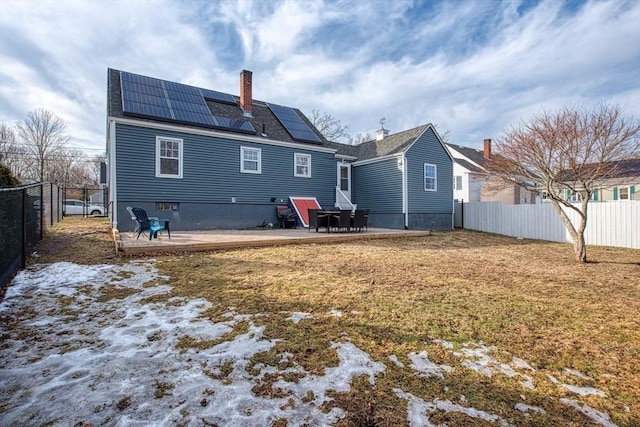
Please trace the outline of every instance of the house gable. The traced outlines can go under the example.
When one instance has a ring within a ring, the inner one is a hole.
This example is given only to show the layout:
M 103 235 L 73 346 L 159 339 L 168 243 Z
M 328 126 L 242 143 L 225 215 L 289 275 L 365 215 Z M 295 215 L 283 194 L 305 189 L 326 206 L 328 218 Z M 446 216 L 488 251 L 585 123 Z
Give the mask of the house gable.
M 452 192 L 453 162 L 450 154 L 433 128 L 429 126 L 411 145 L 405 154 L 407 165 L 407 177 L 408 210 L 409 214 L 426 213 L 442 213 L 451 214 L 453 197 Z M 436 190 L 425 189 L 425 164 L 434 166 L 436 173 Z

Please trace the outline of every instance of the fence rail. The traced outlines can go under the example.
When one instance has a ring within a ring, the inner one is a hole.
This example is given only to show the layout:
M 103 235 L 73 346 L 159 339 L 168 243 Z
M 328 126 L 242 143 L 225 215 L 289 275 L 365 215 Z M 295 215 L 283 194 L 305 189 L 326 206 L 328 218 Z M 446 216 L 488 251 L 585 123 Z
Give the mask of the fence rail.
M 470 202 L 456 204 L 456 209 L 462 211 L 464 228 L 474 230 L 506 235 L 516 237 L 528 238 L 559 242 L 571 242 L 571 238 L 560 218 L 550 203 L 544 203 L 532 205 L 506 205 L 499 202 Z M 588 220 L 585 232 L 585 240 L 588 245 L 596 245 L 613 246 L 640 249 L 640 201 L 616 201 L 608 202 L 590 203 L 588 209 Z M 567 208 L 563 208 L 575 226 L 579 223 L 578 214 Z
M 37 242 L 43 238 L 44 230 L 61 220 L 63 214 L 62 207 L 62 193 L 60 188 L 54 184 L 48 183 L 39 183 L 26 186 L 6 188 L 0 188 L 0 286 L 4 286 L 7 282 L 19 268 L 24 268 L 29 251 Z

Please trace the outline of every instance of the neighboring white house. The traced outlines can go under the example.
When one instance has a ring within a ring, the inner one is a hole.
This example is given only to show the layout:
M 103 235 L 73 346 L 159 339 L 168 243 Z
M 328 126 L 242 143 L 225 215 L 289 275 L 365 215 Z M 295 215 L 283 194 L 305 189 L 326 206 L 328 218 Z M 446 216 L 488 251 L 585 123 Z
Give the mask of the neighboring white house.
M 453 194 L 455 200 L 467 202 L 490 201 L 499 201 L 506 204 L 529 204 L 536 203 L 537 193 L 529 191 L 516 185 L 504 187 L 502 185 L 498 186 L 492 181 L 486 168 L 486 164 L 491 158 L 491 139 L 485 139 L 483 149 L 480 150 L 448 143 L 447 147 L 454 159 L 453 171 L 454 175 L 453 181 L 454 185 Z

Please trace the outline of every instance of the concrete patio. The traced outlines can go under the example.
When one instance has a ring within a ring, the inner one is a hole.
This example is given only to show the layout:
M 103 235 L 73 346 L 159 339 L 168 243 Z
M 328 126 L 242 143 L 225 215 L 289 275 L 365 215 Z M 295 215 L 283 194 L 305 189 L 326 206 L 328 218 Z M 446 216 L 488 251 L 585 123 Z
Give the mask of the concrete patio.
M 132 232 L 114 232 L 118 250 L 128 255 L 149 252 L 171 252 L 200 251 L 298 244 L 313 243 L 331 243 L 362 240 L 388 238 L 426 236 L 432 233 L 428 231 L 418 230 L 405 230 L 374 228 L 361 232 L 337 232 L 327 233 L 323 231 L 315 232 L 302 227 L 295 229 L 264 229 L 242 230 L 178 231 L 171 231 L 171 239 L 166 232 L 161 232 L 158 238 L 150 241 L 147 234 L 137 239 Z

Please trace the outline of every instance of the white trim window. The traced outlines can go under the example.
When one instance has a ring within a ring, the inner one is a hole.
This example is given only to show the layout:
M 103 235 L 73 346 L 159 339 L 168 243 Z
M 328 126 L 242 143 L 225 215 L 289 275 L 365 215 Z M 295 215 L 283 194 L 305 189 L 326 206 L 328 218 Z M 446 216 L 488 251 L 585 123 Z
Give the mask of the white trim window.
M 183 140 L 181 139 L 157 136 L 156 139 L 156 177 L 167 178 L 183 178 Z
M 630 195 L 629 187 L 619 187 L 618 192 L 618 199 L 621 200 L 630 200 L 630 198 L 629 193 Z
M 294 177 L 300 177 L 311 178 L 311 155 L 307 154 L 294 153 Z
M 425 163 L 424 166 L 424 187 L 425 191 L 437 191 L 437 166 L 433 164 L 429 164 Z
M 241 173 L 246 173 L 261 174 L 261 149 L 242 146 L 240 154 L 240 169 Z

